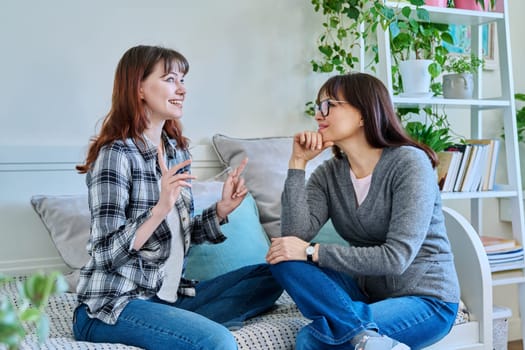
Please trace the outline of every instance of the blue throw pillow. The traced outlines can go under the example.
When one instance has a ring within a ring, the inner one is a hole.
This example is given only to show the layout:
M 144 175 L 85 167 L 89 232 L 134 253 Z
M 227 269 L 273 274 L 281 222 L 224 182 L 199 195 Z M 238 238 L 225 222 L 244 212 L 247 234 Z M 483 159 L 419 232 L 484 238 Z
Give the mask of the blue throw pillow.
M 330 218 L 321 228 L 319 232 L 312 241 L 314 241 L 318 243 L 348 245 L 348 242 L 343 239 L 337 232 Z
M 269 241 L 259 219 L 259 215 L 255 201 L 251 194 L 248 194 L 241 203 L 228 217 L 229 222 L 221 226 L 222 232 L 229 238 L 225 241 L 218 244 L 207 244 L 193 245 L 190 249 L 187 259 L 185 277 L 190 279 L 203 280 L 210 279 L 241 267 L 265 262 L 265 256 L 269 247 Z M 200 213 L 204 208 L 199 206 L 199 200 L 195 197 L 196 213 Z

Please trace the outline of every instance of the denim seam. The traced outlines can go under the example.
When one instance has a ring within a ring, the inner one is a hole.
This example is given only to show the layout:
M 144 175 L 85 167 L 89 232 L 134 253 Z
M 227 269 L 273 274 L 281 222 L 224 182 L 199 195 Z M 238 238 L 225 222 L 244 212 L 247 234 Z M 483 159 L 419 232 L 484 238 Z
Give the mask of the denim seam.
M 314 328 L 312 324 L 308 324 L 308 328 L 313 335 L 320 340 L 326 343 L 335 345 L 339 345 L 349 341 L 359 333 L 368 329 L 378 329 L 377 325 L 373 322 L 368 324 L 365 326 L 361 326 L 352 330 L 345 335 L 337 339 L 335 339 L 319 332 L 319 331 Z M 332 287 L 343 288 L 336 283 L 328 276 L 323 272 L 322 276 L 328 281 L 328 282 Z M 338 295 L 339 300 L 344 307 L 349 308 L 353 307 L 340 295 Z
M 418 317 L 414 317 L 413 320 L 416 322 L 411 323 L 411 325 L 403 327 L 401 327 L 395 330 L 393 328 L 390 335 L 395 337 L 395 335 L 399 334 L 416 325 L 426 322 L 430 319 L 434 317 L 438 314 L 440 314 L 440 311 L 443 310 L 443 305 L 439 303 L 438 307 L 439 309 L 435 311 L 434 312 L 430 311 L 427 313 L 423 314 L 419 314 Z M 421 299 L 425 299 L 424 297 L 420 297 Z
M 122 316 L 119 320 L 119 321 L 123 320 L 134 324 L 135 325 L 153 330 L 153 331 L 173 337 L 185 342 L 189 345 L 197 349 L 197 345 L 192 343 L 191 339 L 185 337 L 180 335 L 181 334 L 176 334 L 164 328 L 154 327 L 142 321 L 131 316 Z

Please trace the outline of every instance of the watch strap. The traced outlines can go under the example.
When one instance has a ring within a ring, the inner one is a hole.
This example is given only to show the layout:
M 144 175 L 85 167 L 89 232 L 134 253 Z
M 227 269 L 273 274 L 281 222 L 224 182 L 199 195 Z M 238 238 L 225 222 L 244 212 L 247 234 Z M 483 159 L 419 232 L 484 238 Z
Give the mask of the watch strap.
M 313 248 L 312 251 L 315 252 L 315 246 L 317 244 L 314 242 L 310 242 L 309 245 L 309 247 L 307 248 L 307 261 L 311 263 L 313 263 L 313 253 L 309 253 L 310 249 L 308 249 L 308 248 L 312 247 Z

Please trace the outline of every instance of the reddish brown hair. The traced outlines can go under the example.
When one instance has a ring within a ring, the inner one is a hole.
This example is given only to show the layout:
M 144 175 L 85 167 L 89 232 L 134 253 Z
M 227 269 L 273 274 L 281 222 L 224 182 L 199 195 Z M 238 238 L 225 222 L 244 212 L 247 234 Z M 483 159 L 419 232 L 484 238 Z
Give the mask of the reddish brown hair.
M 144 103 L 141 99 L 139 93 L 140 83 L 150 75 L 158 62 L 163 62 L 165 74 L 172 70 L 173 65 L 177 65 L 179 71 L 186 75 L 189 70 L 189 64 L 186 58 L 180 53 L 174 50 L 156 46 L 135 46 L 124 53 L 117 66 L 114 81 L 111 109 L 102 122 L 100 133 L 91 139 L 85 163 L 75 166 L 79 173 L 86 173 L 94 163 L 102 147 L 115 141 L 131 138 L 139 145 L 146 145 L 142 134 L 148 125 L 148 119 Z M 177 141 L 177 145 L 182 148 L 188 147 L 188 139 L 182 135 L 182 124 L 177 120 L 170 120 L 165 122 L 163 129 L 169 136 Z
M 328 79 L 319 90 L 317 101 L 323 96 L 337 100 L 343 99 L 348 102 L 355 108 L 359 110 L 362 116 L 364 125 L 365 136 L 369 144 L 374 147 L 379 148 L 408 145 L 422 149 L 429 157 L 434 168 L 438 163 L 438 158 L 435 152 L 427 146 L 419 143 L 415 141 L 408 136 L 394 110 L 393 104 L 388 91 L 382 82 L 377 78 L 371 75 L 364 73 L 350 73 L 348 74 L 334 76 Z M 333 152 L 336 157 L 341 157 L 341 151 L 338 146 L 333 146 Z

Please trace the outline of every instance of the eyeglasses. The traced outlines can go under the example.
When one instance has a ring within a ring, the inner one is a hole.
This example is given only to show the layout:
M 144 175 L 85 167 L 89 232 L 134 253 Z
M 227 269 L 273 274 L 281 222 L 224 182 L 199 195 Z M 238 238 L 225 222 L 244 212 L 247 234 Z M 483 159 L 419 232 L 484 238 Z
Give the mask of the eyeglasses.
M 327 99 L 322 101 L 318 104 L 316 104 L 316 110 L 320 111 L 321 114 L 323 118 L 325 118 L 329 115 L 330 109 L 330 107 L 336 106 L 332 103 L 344 103 L 348 104 L 349 102 L 346 101 L 334 100 Z

